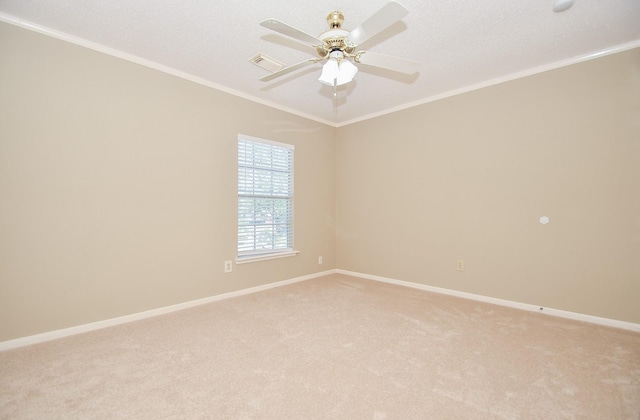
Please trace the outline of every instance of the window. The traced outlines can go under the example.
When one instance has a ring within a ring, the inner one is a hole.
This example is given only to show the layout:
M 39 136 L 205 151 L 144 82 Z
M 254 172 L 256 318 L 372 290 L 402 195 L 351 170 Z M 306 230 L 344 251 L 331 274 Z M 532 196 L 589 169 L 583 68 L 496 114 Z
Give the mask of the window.
M 238 235 L 237 240 L 238 262 L 294 255 L 293 244 L 293 158 L 294 146 L 240 135 L 238 139 Z

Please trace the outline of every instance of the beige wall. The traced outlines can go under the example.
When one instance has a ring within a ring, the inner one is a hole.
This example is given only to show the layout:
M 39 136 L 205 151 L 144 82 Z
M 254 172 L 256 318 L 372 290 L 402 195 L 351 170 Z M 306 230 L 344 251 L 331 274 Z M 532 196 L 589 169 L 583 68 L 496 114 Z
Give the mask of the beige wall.
M 341 128 L 337 138 L 337 262 L 338 268 L 580 313 L 640 323 L 640 48 L 490 87 Z M 466 271 L 456 272 L 456 258 L 464 259 Z M 545 214 L 552 222 L 543 226 L 537 220 Z
M 633 50 L 503 84 L 336 129 L 74 45 L 5 24 L 0 24 L 0 321 L 0 341 L 106 319 L 322 271 L 337 268 L 604 317 L 640 323 L 640 50 Z M 234 259 L 236 234 L 236 137 L 240 133 L 296 145 L 296 257 L 236 266 L 231 274 L 223 274 L 223 260 Z M 466 272 L 455 272 L 456 258 L 464 258 Z M 548 226 L 537 223 L 542 214 L 552 218 Z M 318 255 L 324 256 L 324 266 L 317 266 Z
M 9 25 L 0 23 L 0 260 L 0 341 L 116 317 L 335 268 L 335 129 L 116 58 Z M 223 274 L 224 260 L 234 259 L 236 235 L 236 143 L 238 133 L 295 144 L 295 238 L 299 256 L 236 266 L 231 274 Z M 317 264 L 319 254 L 325 258 L 322 267 Z

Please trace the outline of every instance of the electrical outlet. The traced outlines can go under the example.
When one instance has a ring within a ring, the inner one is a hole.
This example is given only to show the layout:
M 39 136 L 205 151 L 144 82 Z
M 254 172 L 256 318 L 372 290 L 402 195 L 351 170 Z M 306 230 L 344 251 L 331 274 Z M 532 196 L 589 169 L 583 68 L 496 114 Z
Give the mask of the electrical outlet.
M 464 265 L 464 261 L 462 259 L 458 259 L 456 265 L 456 270 L 459 271 L 463 271 L 465 270 Z
M 318 264 L 321 265 L 323 264 L 323 258 L 324 257 L 320 256 L 318 258 Z
M 224 271 L 225 273 L 229 273 L 232 272 L 232 261 L 230 260 L 226 260 L 224 263 Z

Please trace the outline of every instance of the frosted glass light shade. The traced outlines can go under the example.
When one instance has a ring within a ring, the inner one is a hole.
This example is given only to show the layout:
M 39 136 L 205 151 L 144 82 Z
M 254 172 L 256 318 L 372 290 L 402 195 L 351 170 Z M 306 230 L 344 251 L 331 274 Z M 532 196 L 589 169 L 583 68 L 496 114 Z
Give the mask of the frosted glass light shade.
M 336 86 L 338 86 L 351 82 L 359 70 L 353 63 L 346 59 L 342 59 L 339 64 L 337 58 L 329 58 L 323 66 L 322 72 L 318 80 L 325 85 L 334 86 L 334 80 Z
M 336 85 L 340 85 L 348 83 L 352 81 L 357 73 L 359 69 L 355 65 L 348 60 L 342 60 L 339 65 L 339 72 Z
M 331 58 L 323 65 L 322 72 L 318 80 L 322 83 L 326 85 L 333 86 L 334 84 L 334 80 L 337 79 L 339 72 L 339 67 L 338 63 L 336 59 Z

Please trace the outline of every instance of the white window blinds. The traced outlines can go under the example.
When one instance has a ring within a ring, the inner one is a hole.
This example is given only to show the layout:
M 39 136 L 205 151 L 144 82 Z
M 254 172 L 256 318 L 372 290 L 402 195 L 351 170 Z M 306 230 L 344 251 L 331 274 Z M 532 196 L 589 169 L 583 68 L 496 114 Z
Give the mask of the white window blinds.
M 239 135 L 238 140 L 238 258 L 260 256 L 293 251 L 293 146 Z

